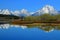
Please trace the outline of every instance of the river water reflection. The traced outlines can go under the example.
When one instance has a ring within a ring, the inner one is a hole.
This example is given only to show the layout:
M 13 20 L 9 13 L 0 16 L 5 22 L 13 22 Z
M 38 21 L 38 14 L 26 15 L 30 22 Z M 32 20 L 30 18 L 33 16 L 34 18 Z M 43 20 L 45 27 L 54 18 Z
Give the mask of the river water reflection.
M 27 26 L 19 25 L 7 24 L 0 24 L 0 40 L 60 40 L 60 26 L 56 25 L 58 26 Z

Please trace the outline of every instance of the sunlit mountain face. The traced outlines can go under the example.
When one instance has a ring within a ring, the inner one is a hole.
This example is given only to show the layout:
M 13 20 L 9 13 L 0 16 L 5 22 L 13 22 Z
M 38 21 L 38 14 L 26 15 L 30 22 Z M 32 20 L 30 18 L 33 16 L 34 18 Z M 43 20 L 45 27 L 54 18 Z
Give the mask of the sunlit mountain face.
M 37 11 L 32 15 L 37 16 L 39 16 L 43 14 L 52 14 L 50 15 L 54 14 L 52 15 L 58 14 L 58 12 L 53 6 L 47 5 L 45 6 L 41 9 Z

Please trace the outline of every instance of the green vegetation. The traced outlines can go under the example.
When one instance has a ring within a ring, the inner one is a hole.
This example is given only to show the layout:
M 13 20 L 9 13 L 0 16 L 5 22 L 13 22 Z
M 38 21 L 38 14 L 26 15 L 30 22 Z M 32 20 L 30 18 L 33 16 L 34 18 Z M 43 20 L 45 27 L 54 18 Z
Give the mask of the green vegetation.
M 54 15 L 46 14 L 42 14 L 44 15 L 36 16 L 29 16 L 24 18 L 25 21 L 29 21 L 40 22 L 56 22 L 60 21 L 60 14 Z
M 13 20 L 18 19 L 20 19 L 20 21 L 24 21 L 37 22 L 37 23 L 40 22 L 38 23 L 43 22 L 60 22 L 60 14 L 52 15 L 51 15 L 47 13 L 46 13 L 44 14 L 43 14 L 39 16 L 32 16 L 20 17 L 12 15 L 4 15 L 0 14 L 0 19 L 15 19 Z

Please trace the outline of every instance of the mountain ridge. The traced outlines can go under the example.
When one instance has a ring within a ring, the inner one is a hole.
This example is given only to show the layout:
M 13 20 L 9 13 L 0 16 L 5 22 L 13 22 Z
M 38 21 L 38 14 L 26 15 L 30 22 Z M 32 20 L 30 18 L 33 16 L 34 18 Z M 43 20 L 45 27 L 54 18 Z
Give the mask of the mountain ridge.
M 44 7 L 39 10 L 35 12 L 29 12 L 29 11 L 25 9 L 13 11 L 10 11 L 7 9 L 0 10 L 0 14 L 9 15 L 22 16 L 40 16 L 42 14 L 48 13 L 46 14 L 50 13 L 48 14 L 53 14 L 54 15 L 59 13 L 54 7 L 49 5 L 45 5 Z

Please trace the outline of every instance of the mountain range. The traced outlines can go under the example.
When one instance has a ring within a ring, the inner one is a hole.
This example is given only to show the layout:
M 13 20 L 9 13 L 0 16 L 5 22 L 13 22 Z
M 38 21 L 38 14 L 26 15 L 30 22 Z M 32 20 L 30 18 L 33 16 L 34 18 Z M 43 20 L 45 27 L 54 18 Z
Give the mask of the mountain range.
M 35 12 L 27 12 L 29 11 L 25 9 L 13 11 L 10 11 L 7 9 L 0 10 L 0 14 L 6 15 L 10 15 L 21 16 L 40 16 L 42 14 L 46 14 L 44 13 L 48 14 L 52 14 L 55 15 L 60 13 L 60 11 L 57 11 L 54 7 L 49 5 L 45 5 L 44 7 L 39 10 Z

